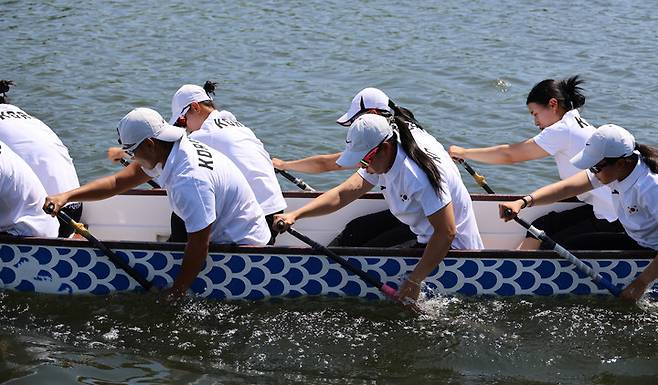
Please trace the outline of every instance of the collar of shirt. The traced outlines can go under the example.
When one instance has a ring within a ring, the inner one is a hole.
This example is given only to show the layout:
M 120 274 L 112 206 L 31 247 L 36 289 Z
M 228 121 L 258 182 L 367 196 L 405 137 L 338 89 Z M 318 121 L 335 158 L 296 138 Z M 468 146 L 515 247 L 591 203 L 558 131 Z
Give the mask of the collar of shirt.
M 393 164 L 389 170 L 385 173 L 383 174 L 389 177 L 396 175 L 401 169 L 407 156 L 402 147 L 398 142 L 397 147 L 397 151 L 395 159 Z
M 638 158 L 638 162 L 631 173 L 627 177 L 621 181 L 611 183 L 609 186 L 610 188 L 619 192 L 620 193 L 624 193 L 630 189 L 634 185 L 641 175 L 646 174 L 647 166 Z

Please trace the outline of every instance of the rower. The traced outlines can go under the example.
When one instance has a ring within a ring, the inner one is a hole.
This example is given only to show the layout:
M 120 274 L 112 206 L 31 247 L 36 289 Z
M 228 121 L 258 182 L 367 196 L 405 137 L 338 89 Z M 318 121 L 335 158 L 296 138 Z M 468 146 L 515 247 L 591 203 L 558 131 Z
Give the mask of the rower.
M 25 161 L 37 176 L 48 195 L 52 195 L 79 187 L 79 180 L 72 160 L 66 147 L 52 129 L 40 120 L 25 112 L 17 106 L 10 104 L 6 94 L 13 82 L 5 80 L 0 80 L 0 139 Z M 78 202 L 72 202 L 62 209 L 70 216 L 78 222 L 82 214 L 82 204 Z M 74 232 L 68 225 L 60 221 L 58 237 L 68 237 Z
M 43 186 L 34 172 L 24 160 L 20 157 L 4 142 L 0 141 L 0 234 L 7 234 L 17 236 L 27 236 L 56 237 L 58 233 L 58 221 L 43 212 L 39 207 L 47 195 Z
M 565 179 L 580 171 L 569 163 L 569 159 L 582 150 L 586 141 L 595 130 L 579 113 L 578 109 L 584 105 L 585 99 L 580 86 L 583 82 L 577 75 L 559 82 L 552 79 L 543 80 L 533 87 L 527 97 L 526 104 L 535 124 L 540 130 L 539 134 L 522 142 L 483 148 L 465 148 L 453 145 L 447 150 L 454 159 L 469 159 L 494 164 L 513 164 L 553 156 L 561 179 Z M 580 234 L 597 232 L 620 233 L 624 231 L 613 209 L 610 188 L 602 187 L 585 194 L 578 195 L 578 199 L 586 204 L 573 209 L 560 212 L 551 212 L 535 220 L 532 224 L 543 231 L 556 242 L 570 249 L 580 249 L 593 247 L 588 245 L 579 244 L 575 241 Z M 545 249 L 549 246 L 528 233 L 518 249 Z
M 253 191 L 264 213 L 270 229 L 274 214 L 282 213 L 287 205 L 276 177 L 270 156 L 263 144 L 256 136 L 252 130 L 237 120 L 233 114 L 226 110 L 218 111 L 211 96 L 214 92 L 216 83 L 207 80 L 203 88 L 196 85 L 186 84 L 179 88 L 174 95 L 171 102 L 172 113 L 170 123 L 186 128 L 189 138 L 201 142 L 227 156 L 238 168 L 242 172 Z M 271 238 L 268 244 L 273 245 L 278 232 L 272 231 Z
M 646 145 L 636 144 L 635 139 L 625 128 L 611 124 L 607 124 L 596 129 L 580 152 L 570 159 L 571 164 L 582 171 L 564 180 L 541 188 L 519 200 L 500 204 L 501 217 L 509 220 L 527 206 L 548 204 L 607 185 L 612 191 L 613 208 L 626 232 L 616 236 L 594 237 L 596 242 L 609 244 L 608 248 L 618 250 L 649 249 L 658 251 L 658 149 Z M 658 277 L 658 255 L 645 269 L 622 293 L 621 297 L 630 300 L 638 300 L 652 281 Z M 507 213 L 508 208 L 512 213 Z
M 83 201 L 104 199 L 128 190 L 158 176 L 166 191 L 172 210 L 183 220 L 188 233 L 181 270 L 170 290 L 170 295 L 179 296 L 189 288 L 206 260 L 209 244 L 265 245 L 270 240 L 270 233 L 262 211 L 247 181 L 234 164 L 224 155 L 199 142 L 188 139 L 183 129 L 169 125 L 156 111 L 146 108 L 136 108 L 119 121 L 118 132 L 124 151 L 134 159 L 133 163 L 115 174 L 91 182 L 77 189 L 53 196 L 48 197 L 44 205 L 44 211 L 50 204 L 54 205 L 53 215 L 70 200 Z
M 438 142 L 430 148 L 421 149 L 407 125 L 400 118 L 391 123 L 384 117 L 374 114 L 365 114 L 356 119 L 348 130 L 345 150 L 337 160 L 337 164 L 344 167 L 362 167 L 344 182 L 300 208 L 289 213 L 275 216 L 275 224 L 281 224 L 284 229 L 293 225 L 295 221 L 307 217 L 329 214 L 345 206 L 372 189 L 375 185 L 386 186 L 383 194 L 390 210 L 399 220 L 408 225 L 417 237 L 416 247 L 424 248 L 423 256 L 402 284 L 399 292 L 400 298 L 418 299 L 420 291 L 420 284 L 441 262 L 450 248 L 459 249 L 479 249 L 483 247 L 476 222 L 471 199 L 461 179 L 458 169 L 447 153 Z
M 329 246 L 353 246 L 386 247 L 407 244 L 415 239 L 415 235 L 408 226 L 401 222 L 387 210 L 356 218 L 348 223 L 343 231 L 331 242 Z M 339 125 L 349 127 L 356 119 L 364 114 L 374 114 L 381 115 L 391 120 L 395 117 L 408 127 L 416 142 L 420 144 L 421 148 L 427 148 L 438 145 L 436 139 L 422 127 L 411 111 L 406 108 L 399 106 L 381 90 L 373 87 L 367 87 L 359 92 L 354 96 L 346 113 L 336 120 Z M 288 170 L 310 173 L 319 173 L 357 168 L 358 165 L 341 166 L 336 163 L 342 152 L 330 154 L 313 156 L 297 160 L 286 161 L 276 158 L 272 159 L 274 165 L 277 169 Z

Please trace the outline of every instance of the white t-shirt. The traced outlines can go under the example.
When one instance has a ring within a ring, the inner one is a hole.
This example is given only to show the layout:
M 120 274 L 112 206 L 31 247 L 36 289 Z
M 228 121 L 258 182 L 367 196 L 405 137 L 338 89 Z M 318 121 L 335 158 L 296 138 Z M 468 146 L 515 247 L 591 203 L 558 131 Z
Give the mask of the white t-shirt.
M 576 108 L 565 113 L 561 120 L 546 128 L 533 138 L 536 144 L 554 157 L 558 170 L 561 179 L 565 179 L 581 171 L 570 163 L 570 159 L 581 151 L 585 146 L 586 142 L 596 129 L 581 117 Z M 605 219 L 611 222 L 616 220 L 617 216 L 613 207 L 610 189 L 605 186 L 577 196 L 580 200 L 593 206 L 593 210 L 596 218 Z
M 189 138 L 204 143 L 225 155 L 232 161 L 245 176 L 265 214 L 268 215 L 285 209 L 287 206 L 282 194 L 280 186 L 276 177 L 269 153 L 265 149 L 262 143 L 249 128 L 240 123 L 230 112 L 213 110 L 200 129 L 189 134 Z
M 419 130 L 411 131 L 419 146 L 434 159 L 441 175 L 441 191 L 438 195 L 423 171 L 404 151 L 399 143 L 396 158 L 390 170 L 383 174 L 369 174 L 365 169 L 361 169 L 357 172 L 369 183 L 385 187 L 382 191 L 390 210 L 399 220 L 408 225 L 416 235 L 418 243 L 427 243 L 432 235 L 434 230 L 427 217 L 452 202 L 457 230 L 457 234 L 451 245 L 453 249 L 482 249 L 483 245 L 477 225 L 470 196 L 453 161 L 439 142 L 430 135 Z
M 612 198 L 615 209 L 621 223 L 629 236 L 640 245 L 658 251 L 658 175 L 652 172 L 645 163 L 638 159 L 638 163 L 630 174 L 623 181 L 614 181 L 606 185 L 612 190 Z M 588 169 L 587 175 L 593 187 L 604 186 Z
M 17 107 L 9 104 L 0 104 L 0 140 L 4 142 L 30 166 L 41 182 L 48 195 L 53 195 L 80 187 L 79 182 L 73 162 L 66 147 L 58 137 L 48 126 L 38 119 L 34 118 Z
M 184 221 L 188 232 L 193 233 L 212 225 L 210 239 L 211 243 L 265 245 L 269 241 L 271 234 L 265 220 L 263 212 L 245 178 L 232 161 L 222 154 L 201 143 L 184 137 L 175 143 L 164 165 L 160 179 L 167 192 L 173 211 Z
M 43 186 L 31 168 L 6 144 L 0 141 L 0 232 L 5 232 L 18 236 L 28 236 L 57 237 L 60 223 L 53 217 L 45 213 L 42 208 L 46 198 L 46 192 Z

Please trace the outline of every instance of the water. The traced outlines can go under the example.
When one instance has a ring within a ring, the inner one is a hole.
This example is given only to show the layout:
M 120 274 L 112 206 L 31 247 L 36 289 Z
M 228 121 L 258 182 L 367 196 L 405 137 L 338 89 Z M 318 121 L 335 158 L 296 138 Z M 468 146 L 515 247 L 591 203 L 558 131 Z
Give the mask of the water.
M 525 2 L 486 1 L 386 2 L 294 1 L 289 2 L 203 1 L 61 2 L 3 1 L 0 5 L 0 29 L 2 33 L 1 78 L 16 80 L 17 86 L 10 94 L 14 103 L 48 123 L 69 147 L 82 182 L 117 170 L 105 158 L 105 149 L 116 144 L 116 122 L 133 107 L 148 105 L 168 117 L 171 95 L 181 84 L 220 81 L 216 102 L 254 129 L 272 155 L 287 159 L 342 150 L 345 130 L 334 123 L 357 91 L 369 85 L 384 89 L 398 104 L 408 107 L 444 145 L 482 146 L 523 140 L 537 134 L 524 104 L 528 90 L 539 80 L 582 74 L 588 99 L 581 114 L 595 125 L 613 122 L 628 128 L 640 142 L 657 145 L 658 105 L 657 61 L 658 9 L 653 1 Z M 133 295 L 102 298 L 40 296 L 1 292 L 0 303 L 0 382 L 23 384 L 79 383 L 100 384 L 127 383 L 289 383 L 624 384 L 657 384 L 658 313 L 652 301 L 636 307 L 598 298 L 445 298 L 426 304 L 426 315 L 417 319 L 407 317 L 390 304 L 334 299 L 224 303 L 195 301 L 169 308 Z M 554 163 L 549 159 L 513 166 L 476 165 L 498 193 L 526 193 L 557 178 Z M 301 176 L 314 187 L 324 189 L 334 186 L 350 173 Z M 478 187 L 463 173 L 470 191 L 479 192 Z M 287 190 L 295 187 L 281 180 Z

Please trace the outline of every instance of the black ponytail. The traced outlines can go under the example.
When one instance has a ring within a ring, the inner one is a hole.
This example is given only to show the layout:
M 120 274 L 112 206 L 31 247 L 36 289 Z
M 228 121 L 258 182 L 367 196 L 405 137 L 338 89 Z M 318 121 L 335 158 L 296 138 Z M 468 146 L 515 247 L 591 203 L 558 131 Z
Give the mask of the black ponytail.
M 9 102 L 9 97 L 5 94 L 9 91 L 10 87 L 10 86 L 14 86 L 16 84 L 12 81 L 10 80 L 0 80 L 0 104 L 4 104 Z
M 641 160 L 645 163 L 654 174 L 658 174 L 658 149 L 647 145 L 641 144 L 636 144 L 634 149 L 639 151 L 641 156 Z
M 210 80 L 208 80 L 204 83 L 203 88 L 207 95 L 212 99 L 212 96 L 214 96 L 217 83 L 218 82 L 213 82 Z M 215 110 L 215 106 L 213 101 L 212 100 L 208 100 L 200 103 L 201 104 L 211 107 Z
M 568 111 L 582 107 L 585 103 L 586 98 L 580 85 L 585 82 L 577 75 L 560 81 L 551 79 L 547 79 L 540 82 L 535 85 L 528 94 L 526 104 L 535 103 L 545 106 L 549 103 L 550 99 L 555 98 L 564 110 Z
M 408 109 L 404 107 L 397 106 L 393 101 L 389 99 L 389 106 L 393 112 L 393 116 L 401 118 L 404 122 L 412 123 L 416 127 L 420 129 L 426 131 L 421 125 L 415 118 L 413 112 Z
M 442 188 L 441 181 L 441 175 L 434 161 L 435 157 L 431 157 L 428 153 L 419 147 L 414 138 L 409 128 L 409 123 L 401 115 L 394 115 L 393 120 L 394 125 L 397 126 L 397 131 L 400 137 L 401 145 L 406 153 L 424 172 L 435 191 L 439 194 Z

